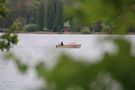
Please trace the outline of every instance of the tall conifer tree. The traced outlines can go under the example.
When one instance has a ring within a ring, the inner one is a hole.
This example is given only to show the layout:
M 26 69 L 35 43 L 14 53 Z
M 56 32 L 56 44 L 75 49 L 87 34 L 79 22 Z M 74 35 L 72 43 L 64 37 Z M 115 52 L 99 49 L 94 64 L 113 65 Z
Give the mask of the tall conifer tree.
M 63 27 L 63 0 L 48 0 L 47 13 L 47 27 L 50 31 L 54 31 L 55 32 L 60 31 Z
M 45 18 L 45 5 L 44 0 L 41 0 L 39 5 L 38 16 L 38 24 L 39 30 L 43 31 L 42 30 L 44 29 L 44 24 L 45 20 L 44 16 Z

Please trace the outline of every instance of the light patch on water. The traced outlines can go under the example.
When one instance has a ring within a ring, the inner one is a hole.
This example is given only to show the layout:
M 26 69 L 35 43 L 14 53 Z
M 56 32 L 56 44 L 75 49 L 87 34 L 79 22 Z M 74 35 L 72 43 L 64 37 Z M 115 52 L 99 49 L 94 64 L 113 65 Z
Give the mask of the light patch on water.
M 30 68 L 28 73 L 25 75 L 21 75 L 16 68 L 16 65 L 12 62 L 7 62 L 0 60 L 0 90 L 26 90 L 25 88 L 29 89 L 27 90 L 33 90 L 31 89 L 36 88 L 42 85 L 42 81 L 39 80 L 35 74 L 34 68 L 36 64 L 42 61 L 46 64 L 46 66 L 50 67 L 54 66 L 57 61 L 57 59 L 60 55 L 63 52 L 68 54 L 77 60 L 78 60 L 82 59 L 83 61 L 90 62 L 96 62 L 95 60 L 99 61 L 105 52 L 112 53 L 116 53 L 117 49 L 115 45 L 110 41 L 105 42 L 99 41 L 101 39 L 106 37 L 108 36 L 102 35 L 65 35 L 67 34 L 61 35 L 57 35 L 37 34 L 39 35 L 33 34 L 19 34 L 19 41 L 18 45 L 13 47 L 10 52 L 14 52 L 17 57 L 19 57 L 22 62 L 27 64 Z M 61 42 L 62 41 L 65 43 L 69 43 L 74 42 L 82 44 L 81 48 L 77 49 L 61 48 L 56 48 L 55 46 L 59 43 Z M 132 43 L 132 48 L 133 48 L 132 52 L 135 56 L 135 36 L 127 36 L 127 37 Z M 2 60 L 3 53 L 4 52 L 0 52 L 0 57 Z M 112 37 L 112 38 L 114 37 L 110 36 L 108 37 Z

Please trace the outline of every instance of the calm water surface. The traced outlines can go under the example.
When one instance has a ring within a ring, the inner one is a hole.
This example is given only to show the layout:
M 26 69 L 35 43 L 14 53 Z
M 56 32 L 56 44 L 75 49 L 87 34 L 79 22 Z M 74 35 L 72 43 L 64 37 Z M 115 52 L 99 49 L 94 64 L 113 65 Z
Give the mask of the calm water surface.
M 16 68 L 16 65 L 12 62 L 8 61 L 4 61 L 3 62 L 2 57 L 5 52 L 0 52 L 0 90 L 37 90 L 36 88 L 40 87 L 42 85 L 42 81 L 41 81 L 36 77 L 34 69 L 33 69 L 36 64 L 40 61 L 44 61 L 46 65 L 50 68 L 54 66 L 57 61 L 57 59 L 61 53 L 65 53 L 68 54 L 74 58 L 81 58 L 86 62 L 95 62 L 95 59 L 98 60 L 102 57 L 103 53 L 107 51 L 108 52 L 115 53 L 117 50 L 116 46 L 112 44 L 111 40 L 106 42 L 102 41 L 103 38 L 108 37 L 115 38 L 114 36 L 98 35 L 54 35 L 47 35 L 40 34 L 42 35 L 30 34 L 19 34 L 19 41 L 18 45 L 13 47 L 10 52 L 14 52 L 17 57 L 21 57 L 20 58 L 23 63 L 25 63 L 30 67 L 28 73 L 24 74 L 26 75 L 21 75 Z M 59 43 L 61 42 L 62 41 L 65 43 L 69 43 L 74 42 L 82 44 L 81 48 L 77 49 L 61 48 L 56 48 L 55 46 Z M 132 53 L 135 54 L 135 36 L 133 35 L 129 35 L 131 36 L 123 36 L 125 37 L 132 42 L 132 49 L 133 47 Z

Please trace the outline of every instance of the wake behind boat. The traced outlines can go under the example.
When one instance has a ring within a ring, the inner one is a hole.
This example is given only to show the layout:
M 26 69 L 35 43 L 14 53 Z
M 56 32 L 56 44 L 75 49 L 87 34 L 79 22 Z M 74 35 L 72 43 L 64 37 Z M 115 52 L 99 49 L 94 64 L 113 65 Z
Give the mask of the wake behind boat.
M 61 45 L 61 44 L 56 45 L 56 48 L 80 48 L 81 46 L 81 44 L 73 43 L 68 43 L 70 44 L 65 44 Z

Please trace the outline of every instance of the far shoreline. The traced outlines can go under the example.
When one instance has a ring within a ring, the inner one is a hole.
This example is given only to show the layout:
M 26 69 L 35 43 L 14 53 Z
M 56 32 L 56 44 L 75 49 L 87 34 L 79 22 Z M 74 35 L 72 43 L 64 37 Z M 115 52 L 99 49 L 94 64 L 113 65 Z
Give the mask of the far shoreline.
M 18 34 L 81 34 L 83 33 L 77 32 L 47 32 L 41 31 L 38 31 L 34 32 L 18 32 Z M 89 32 L 89 34 L 90 34 L 90 33 Z
M 63 34 L 77 35 L 135 35 L 135 32 L 130 32 L 126 34 L 118 34 L 114 33 L 100 32 L 91 32 L 87 33 L 75 32 L 51 32 L 39 31 L 36 31 L 32 32 L 14 32 L 17 34 L 51 34 L 49 35 L 53 34 L 51 35 L 56 34 L 62 35 Z M 0 32 L 2 34 L 7 33 L 5 32 Z

